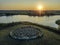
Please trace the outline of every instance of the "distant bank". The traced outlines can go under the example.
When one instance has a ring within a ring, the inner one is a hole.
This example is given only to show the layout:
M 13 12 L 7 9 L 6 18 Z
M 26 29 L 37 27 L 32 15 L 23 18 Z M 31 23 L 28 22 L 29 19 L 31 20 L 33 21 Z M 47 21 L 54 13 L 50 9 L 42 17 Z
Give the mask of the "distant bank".
M 18 15 L 22 15 L 35 16 L 51 16 L 56 15 L 60 15 L 60 10 L 46 10 L 41 12 L 43 13 L 41 13 L 37 10 L 0 10 L 0 16 L 9 16 Z

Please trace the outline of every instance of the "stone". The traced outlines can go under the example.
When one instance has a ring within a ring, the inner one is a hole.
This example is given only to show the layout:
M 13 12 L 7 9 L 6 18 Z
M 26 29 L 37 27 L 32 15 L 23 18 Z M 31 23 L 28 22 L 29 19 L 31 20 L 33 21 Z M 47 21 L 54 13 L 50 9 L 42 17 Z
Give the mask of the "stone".
M 43 34 L 41 30 L 41 29 L 36 26 L 31 25 L 33 26 L 29 25 L 23 26 L 25 25 L 21 26 L 19 27 L 21 28 L 17 28 L 17 29 L 10 32 L 10 36 L 15 39 L 33 39 L 39 37 L 41 37 Z

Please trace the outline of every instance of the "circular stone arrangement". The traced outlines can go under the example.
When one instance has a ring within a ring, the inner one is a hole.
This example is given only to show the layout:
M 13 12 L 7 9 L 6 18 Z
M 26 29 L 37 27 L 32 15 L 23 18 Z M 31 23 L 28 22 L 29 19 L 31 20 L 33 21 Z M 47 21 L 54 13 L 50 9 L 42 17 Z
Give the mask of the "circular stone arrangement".
M 15 39 L 33 39 L 39 37 L 41 37 L 43 34 L 40 29 L 41 28 L 37 28 L 37 26 L 27 25 L 22 25 L 24 26 L 19 26 L 21 27 L 17 29 L 10 32 L 10 36 Z

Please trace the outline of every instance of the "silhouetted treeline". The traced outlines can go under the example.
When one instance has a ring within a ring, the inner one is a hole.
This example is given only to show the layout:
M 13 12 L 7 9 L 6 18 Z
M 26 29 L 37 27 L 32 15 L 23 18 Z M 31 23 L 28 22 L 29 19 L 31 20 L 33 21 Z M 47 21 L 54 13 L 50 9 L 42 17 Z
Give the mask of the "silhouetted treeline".
M 35 16 L 49 16 L 60 15 L 60 10 L 51 10 L 47 11 L 49 10 L 44 11 L 41 13 L 40 14 L 38 10 L 0 10 L 0 16 L 9 16 L 18 15 L 22 15 Z

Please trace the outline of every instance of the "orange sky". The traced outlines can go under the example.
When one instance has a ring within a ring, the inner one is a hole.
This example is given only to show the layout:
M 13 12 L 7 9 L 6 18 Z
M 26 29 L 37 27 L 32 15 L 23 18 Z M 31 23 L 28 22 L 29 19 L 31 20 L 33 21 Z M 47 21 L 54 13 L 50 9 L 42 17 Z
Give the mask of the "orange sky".
M 60 10 L 60 0 L 0 0 L 0 10 L 36 10 L 37 9 L 37 5 L 41 5 L 42 4 L 45 10 Z

